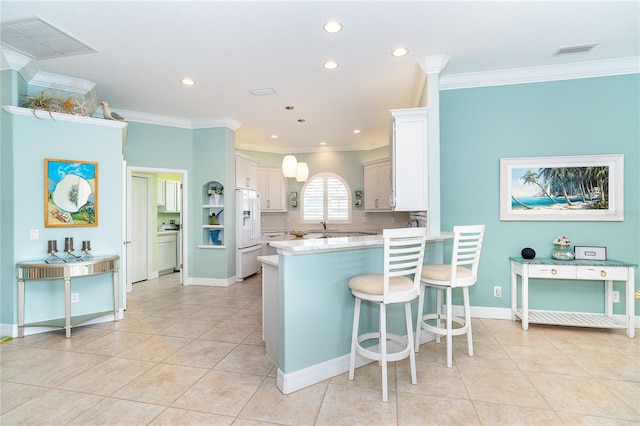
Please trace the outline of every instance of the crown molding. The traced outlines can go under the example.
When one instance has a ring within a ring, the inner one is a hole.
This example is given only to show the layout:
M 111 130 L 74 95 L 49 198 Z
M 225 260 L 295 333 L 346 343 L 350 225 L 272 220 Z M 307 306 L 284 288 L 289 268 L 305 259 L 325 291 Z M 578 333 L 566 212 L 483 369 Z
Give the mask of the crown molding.
M 70 92 L 86 94 L 95 88 L 96 84 L 90 81 L 39 71 L 27 82 L 31 85 L 36 85 L 42 87 L 59 90 Z
M 225 127 L 230 129 L 236 131 L 241 127 L 241 123 L 229 117 L 210 117 L 212 118 L 192 119 L 191 122 L 192 128 L 195 129 L 210 128 Z
M 430 74 L 437 74 L 442 72 L 448 63 L 451 58 L 446 55 L 437 55 L 433 56 L 429 56 L 424 58 L 418 62 L 421 67 L 425 73 Z
M 110 120 L 85 116 L 54 112 L 49 113 L 48 111 L 40 110 L 34 110 L 27 108 L 12 106 L 3 106 L 2 108 L 9 113 L 13 115 L 30 116 L 39 119 L 44 119 L 65 122 L 70 122 L 95 125 L 106 127 L 111 127 L 124 129 L 128 126 L 126 122 Z
M 501 70 L 485 72 L 443 75 L 440 80 L 440 89 L 445 90 L 519 84 L 534 83 L 565 80 L 622 75 L 640 73 L 640 57 L 629 57 L 609 60 L 574 63 L 559 65 Z

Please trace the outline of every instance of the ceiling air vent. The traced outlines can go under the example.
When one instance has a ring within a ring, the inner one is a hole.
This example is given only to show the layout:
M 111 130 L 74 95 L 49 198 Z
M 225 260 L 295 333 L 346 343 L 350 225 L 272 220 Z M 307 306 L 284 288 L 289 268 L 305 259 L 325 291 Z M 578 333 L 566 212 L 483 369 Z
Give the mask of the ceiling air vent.
M 590 51 L 600 43 L 591 43 L 589 44 L 578 45 L 570 46 L 560 47 L 554 55 L 555 56 L 566 55 L 573 54 L 586 53 Z
M 7 22 L 2 22 L 0 26 L 0 38 L 2 46 L 37 60 L 42 59 L 48 59 L 96 52 L 97 51 L 48 23 L 37 17 Z

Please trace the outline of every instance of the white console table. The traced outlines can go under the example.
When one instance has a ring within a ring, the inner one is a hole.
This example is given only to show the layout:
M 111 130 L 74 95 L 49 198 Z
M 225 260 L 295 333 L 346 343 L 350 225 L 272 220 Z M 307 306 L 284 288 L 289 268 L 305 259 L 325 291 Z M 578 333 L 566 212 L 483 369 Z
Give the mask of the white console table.
M 511 308 L 513 320 L 521 319 L 523 329 L 527 330 L 530 323 L 586 327 L 611 328 L 624 328 L 628 337 L 632 338 L 634 334 L 634 269 L 637 265 L 632 263 L 613 260 L 602 261 L 586 260 L 578 260 L 566 261 L 547 258 L 537 258 L 529 260 L 519 257 L 511 257 Z M 533 310 L 529 308 L 529 282 L 530 278 L 539 279 L 597 280 L 604 282 L 605 286 L 604 314 Z M 613 281 L 625 281 L 625 293 L 626 309 L 624 321 L 614 318 L 612 294 L 613 290 Z M 521 276 L 521 307 L 518 309 L 518 276 Z
M 48 326 L 66 328 L 66 338 L 71 338 L 71 327 L 106 314 L 113 313 L 114 321 L 118 321 L 119 299 L 118 292 L 119 256 L 107 256 L 105 257 L 96 257 L 90 260 L 65 263 L 47 263 L 38 261 L 32 262 L 21 262 L 16 264 L 16 275 L 18 279 L 18 337 L 23 337 L 24 326 Z M 53 280 L 64 279 L 65 320 L 60 319 L 24 324 L 25 286 L 25 281 L 32 280 Z M 113 295 L 114 307 L 113 311 L 109 311 L 75 317 L 71 318 L 71 278 L 100 274 L 109 272 L 113 273 Z

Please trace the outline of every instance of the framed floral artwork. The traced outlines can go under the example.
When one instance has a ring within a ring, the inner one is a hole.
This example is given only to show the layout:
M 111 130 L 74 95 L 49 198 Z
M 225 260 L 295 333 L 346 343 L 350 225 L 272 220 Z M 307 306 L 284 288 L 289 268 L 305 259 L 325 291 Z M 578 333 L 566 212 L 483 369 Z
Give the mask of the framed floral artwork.
M 98 163 L 85 161 L 54 159 L 45 159 L 44 171 L 45 175 L 45 197 L 44 201 L 45 213 L 45 227 L 98 226 Z
M 500 158 L 500 220 L 543 221 L 624 221 L 623 189 L 624 163 L 624 156 L 620 154 L 598 155 L 519 158 Z

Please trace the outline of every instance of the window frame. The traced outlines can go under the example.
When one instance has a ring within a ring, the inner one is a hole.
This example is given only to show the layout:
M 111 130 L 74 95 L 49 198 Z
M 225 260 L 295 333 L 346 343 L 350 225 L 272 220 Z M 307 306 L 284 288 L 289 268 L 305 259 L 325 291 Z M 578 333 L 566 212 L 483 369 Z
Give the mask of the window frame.
M 308 224 L 309 223 L 317 223 L 318 219 L 305 219 L 304 199 L 306 190 L 308 185 L 315 180 L 320 178 L 324 179 L 323 212 L 323 218 L 319 220 L 330 224 L 352 224 L 352 209 L 351 205 L 352 201 L 352 196 L 350 188 L 345 179 L 335 173 L 329 172 L 323 172 L 314 175 L 306 181 L 300 191 L 300 198 L 299 202 L 300 212 L 300 223 Z M 329 177 L 339 180 L 345 189 L 347 196 L 347 219 L 344 220 L 328 219 L 328 209 L 327 186 L 326 182 Z

